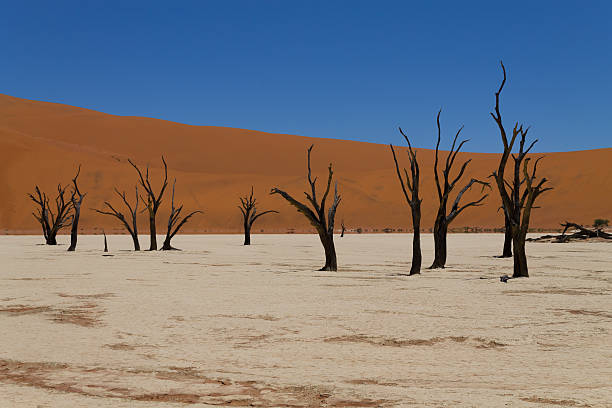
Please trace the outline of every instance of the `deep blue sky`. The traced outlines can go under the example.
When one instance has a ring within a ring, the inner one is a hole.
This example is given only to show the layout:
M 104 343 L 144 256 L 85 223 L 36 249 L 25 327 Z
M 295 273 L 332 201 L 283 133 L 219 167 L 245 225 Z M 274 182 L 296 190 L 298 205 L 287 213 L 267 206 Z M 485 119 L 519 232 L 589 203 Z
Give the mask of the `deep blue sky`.
M 465 124 L 464 135 L 472 139 L 465 150 L 485 152 L 498 151 L 501 143 L 490 113 L 500 78 L 499 59 L 503 59 L 510 75 L 501 106 L 508 127 L 517 119 L 532 126 L 532 136 L 539 138 L 538 151 L 556 151 L 612 147 L 612 2 L 604 1 L 450 1 L 446 2 L 324 1 L 216 1 L 183 2 L 85 1 L 2 1 L 0 9 L 0 93 L 31 99 L 64 103 L 122 115 L 154 117 L 191 124 L 226 126 L 274 132 L 385 143 L 402 143 L 396 128 L 400 124 L 420 148 L 435 146 L 435 113 L 443 107 L 443 130 L 449 139 L 460 124 Z

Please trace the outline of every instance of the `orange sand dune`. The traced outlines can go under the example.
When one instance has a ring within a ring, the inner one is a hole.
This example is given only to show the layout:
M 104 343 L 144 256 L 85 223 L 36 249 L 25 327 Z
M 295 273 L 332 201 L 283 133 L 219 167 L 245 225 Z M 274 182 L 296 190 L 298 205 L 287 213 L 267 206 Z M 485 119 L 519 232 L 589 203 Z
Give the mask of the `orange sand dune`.
M 39 228 L 32 216 L 33 204 L 26 196 L 37 185 L 51 193 L 58 182 L 69 183 L 78 165 L 82 163 L 81 188 L 86 193 L 80 225 L 84 231 L 121 231 L 116 219 L 95 214 L 90 208 L 101 208 L 105 200 L 118 201 L 113 195 L 113 186 L 133 192 L 137 175 L 127 162 L 128 157 L 143 166 L 150 164 L 154 185 L 158 186 L 161 180 L 160 155 L 164 154 L 169 165 L 169 177 L 177 180 L 177 200 L 184 203 L 186 210 L 199 209 L 205 211 L 184 228 L 191 232 L 240 232 L 241 226 L 238 198 L 254 187 L 262 209 L 278 209 L 280 214 L 261 218 L 255 231 L 283 232 L 293 229 L 297 232 L 312 230 L 304 218 L 279 197 L 268 195 L 270 188 L 276 185 L 301 198 L 305 186 L 306 148 L 314 142 L 313 170 L 320 180 L 325 179 L 327 163 L 333 162 L 342 199 L 338 212 L 338 223 L 343 218 L 348 228 L 362 228 L 370 231 L 388 228 L 408 230 L 411 225 L 409 209 L 401 193 L 388 146 L 368 143 L 277 134 L 230 128 L 187 125 L 149 118 L 116 116 L 66 105 L 26 100 L 0 94 L 0 231 L 7 233 L 38 233 Z M 611 198 L 612 148 L 598 150 L 546 154 L 539 173 L 549 178 L 554 190 L 541 197 L 540 206 L 532 215 L 532 228 L 556 228 L 566 219 L 581 223 L 591 223 L 594 218 L 612 218 Z M 484 206 L 466 210 L 451 227 L 476 226 L 486 228 L 500 227 L 503 223 L 498 195 L 492 191 Z M 432 170 L 433 151 L 418 149 L 422 176 L 423 228 L 431 229 L 436 208 Z M 473 158 L 464 179 L 488 177 L 499 159 L 496 154 L 464 153 L 459 159 Z M 158 233 L 164 233 L 169 204 L 166 198 L 158 219 Z M 143 213 L 140 220 L 141 231 L 146 234 L 147 222 Z M 476 197 L 480 189 L 475 189 L 467 199 Z M 401 157 L 407 165 L 407 156 L 402 153 Z

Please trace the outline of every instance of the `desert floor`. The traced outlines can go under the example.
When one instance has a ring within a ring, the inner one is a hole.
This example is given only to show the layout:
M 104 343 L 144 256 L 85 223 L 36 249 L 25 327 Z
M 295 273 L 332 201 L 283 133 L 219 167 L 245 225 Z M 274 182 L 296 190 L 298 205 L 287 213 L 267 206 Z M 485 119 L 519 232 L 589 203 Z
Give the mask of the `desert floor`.
M 315 271 L 322 263 L 322 249 L 315 235 L 254 235 L 252 247 L 241 247 L 241 235 L 176 236 L 174 243 L 184 251 L 131 253 L 127 236 L 109 236 L 110 256 L 103 256 L 101 236 L 81 236 L 77 253 L 66 253 L 67 246 L 44 247 L 40 236 L 0 236 L 0 407 L 162 407 L 189 404 L 196 406 L 342 407 L 399 406 L 464 407 L 597 407 L 612 406 L 612 243 L 528 244 L 531 278 L 500 283 L 499 275 L 511 272 L 512 259 L 496 259 L 503 239 L 502 235 L 450 234 L 448 268 L 411 277 L 397 275 L 409 271 L 411 234 L 380 235 L 351 235 L 336 239 L 340 268 L 337 273 Z M 432 260 L 431 235 L 423 235 L 425 263 Z M 141 237 L 143 247 L 148 247 L 148 237 Z

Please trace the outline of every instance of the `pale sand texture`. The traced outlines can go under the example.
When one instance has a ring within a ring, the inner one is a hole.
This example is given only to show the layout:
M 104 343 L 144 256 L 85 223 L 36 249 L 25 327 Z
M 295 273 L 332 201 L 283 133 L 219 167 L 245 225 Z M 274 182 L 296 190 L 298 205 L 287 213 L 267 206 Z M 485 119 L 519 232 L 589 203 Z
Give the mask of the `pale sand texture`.
M 46 247 L 39 236 L 0 236 L 0 407 L 165 407 L 192 403 L 196 406 L 241 405 L 280 407 L 352 406 L 513 407 L 612 407 L 612 245 L 608 243 L 528 244 L 531 278 L 499 283 L 499 275 L 511 272 L 512 260 L 492 258 L 500 252 L 502 235 L 449 235 L 449 269 L 423 272 L 419 277 L 396 276 L 409 270 L 411 235 L 350 235 L 336 240 L 341 271 L 334 273 L 314 271 L 322 265 L 322 249 L 315 235 L 254 235 L 252 247 L 241 247 L 241 235 L 178 236 L 174 243 L 182 252 L 130 252 L 129 237 L 109 236 L 112 257 L 103 257 L 101 236 L 81 236 L 77 253 L 65 253 L 67 246 Z M 425 263 L 432 261 L 431 235 L 423 235 Z

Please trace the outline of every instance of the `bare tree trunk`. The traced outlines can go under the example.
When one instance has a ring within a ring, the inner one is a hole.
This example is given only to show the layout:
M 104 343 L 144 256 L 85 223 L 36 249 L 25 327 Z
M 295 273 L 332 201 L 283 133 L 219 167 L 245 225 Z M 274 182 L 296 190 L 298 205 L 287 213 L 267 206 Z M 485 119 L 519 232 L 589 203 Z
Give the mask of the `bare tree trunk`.
M 439 213 L 436 219 L 434 227 L 434 247 L 435 253 L 433 262 L 429 269 L 445 268 L 445 266 L 447 255 L 447 234 L 448 226 L 446 222 L 446 217 L 444 213 Z
M 251 244 L 250 235 L 251 226 L 249 225 L 248 221 L 245 221 L 244 226 L 244 245 L 249 245 Z
M 511 221 L 508 216 L 505 216 L 505 224 L 504 243 L 503 252 L 500 258 L 508 258 L 513 256 L 512 253 L 512 225 Z
M 155 218 L 156 218 L 155 214 L 151 212 L 149 222 L 150 220 L 150 246 L 149 250 L 154 251 L 152 250 L 157 250 L 156 228 L 156 222 Z
M 171 246 L 170 239 L 169 240 L 167 236 L 164 241 L 161 249 L 164 250 L 174 250 L 177 249 Z
M 333 239 L 333 234 L 328 234 L 325 232 L 320 232 L 319 234 L 325 253 L 325 265 L 319 271 L 337 271 L 337 261 L 335 247 Z
M 412 208 L 413 230 L 414 228 L 413 237 L 413 247 L 412 262 L 410 271 L 409 275 L 413 275 L 420 274 L 420 271 L 422 263 L 422 256 L 420 242 L 420 216 L 421 218 L 420 201 L 418 207 Z
M 106 253 L 108 252 L 108 248 L 107 239 L 105 232 L 103 230 L 104 240 L 104 252 Z
M 73 210 L 72 224 L 71 231 L 71 243 L 67 251 L 75 251 L 77 245 L 78 227 L 79 220 L 80 216 L 80 211 L 82 202 L 86 194 L 81 193 L 77 183 L 78 177 L 80 173 L 81 166 L 79 164 L 78 170 L 75 176 L 72 180 L 73 184 L 73 189 L 71 197 L 71 201 Z
M 525 248 L 525 237 L 521 237 L 519 232 L 513 237 L 514 261 L 514 265 L 513 278 L 524 277 L 529 277 L 526 253 Z
M 49 245 L 57 245 L 56 237 L 56 233 L 51 233 L 46 239 L 46 244 Z
M 80 202 L 77 202 L 74 208 L 73 219 L 71 230 L 71 243 L 68 249 L 68 251 L 75 251 L 77 243 L 78 228 L 78 224 L 80 216 Z
M 136 251 L 140 251 L 141 248 L 140 247 L 139 241 L 137 235 L 132 234 L 131 236 L 132 236 L 134 246 L 134 250 Z

